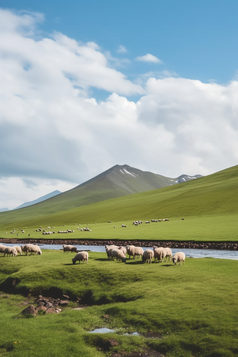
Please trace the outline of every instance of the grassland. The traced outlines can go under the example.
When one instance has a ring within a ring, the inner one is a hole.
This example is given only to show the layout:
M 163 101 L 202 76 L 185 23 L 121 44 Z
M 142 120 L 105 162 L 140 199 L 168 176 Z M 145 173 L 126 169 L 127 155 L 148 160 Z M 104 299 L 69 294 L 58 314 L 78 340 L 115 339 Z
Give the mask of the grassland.
M 133 225 L 131 221 L 124 221 L 108 223 L 89 224 L 84 225 L 79 223 L 51 227 L 43 226 L 42 229 L 49 231 L 55 231 L 55 234 L 47 235 L 42 235 L 42 232 L 36 232 L 37 227 L 9 227 L 0 230 L 0 237 L 11 239 L 15 238 L 22 239 L 49 239 L 53 240 L 58 239 L 62 240 L 69 239 L 79 239 L 88 241 L 97 239 L 100 240 L 121 240 L 128 241 L 137 240 L 154 241 L 158 240 L 171 241 L 217 242 L 238 242 L 238 221 L 236 215 L 227 214 L 229 215 L 213 215 L 197 217 L 188 216 L 183 220 L 180 218 L 171 218 L 169 222 L 158 222 L 147 224 L 144 223 L 138 226 Z M 72 233 L 58 233 L 58 231 L 64 231 L 68 229 L 75 231 Z M 87 226 L 92 231 L 82 231 L 79 229 Z M 127 228 L 122 228 L 122 223 L 127 225 Z M 15 231 L 12 235 L 10 231 Z M 23 228 L 24 233 L 21 232 Z
M 237 299 L 237 286 L 238 262 L 229 260 L 205 259 L 187 259 L 184 266 L 174 266 L 169 263 L 162 263 L 143 264 L 139 261 L 129 261 L 125 264 L 106 260 L 105 253 L 90 253 L 89 264 L 71 265 L 72 253 L 44 250 L 42 256 L 19 256 L 15 258 L 0 258 L 0 293 L 0 356 L 79 356 L 90 357 L 110 355 L 116 353 L 148 350 L 157 351 L 167 357 L 176 356 L 234 356 L 238 354 Z M 40 315 L 34 318 L 24 318 L 20 313 L 27 305 L 34 302 L 33 297 L 38 294 L 62 297 L 63 293 L 69 295 L 71 303 L 60 314 Z M 114 333 L 106 334 L 90 334 L 89 331 L 101 327 L 115 329 Z M 77 305 L 77 299 L 88 306 L 81 310 L 73 310 Z M 113 338 L 118 344 L 113 347 L 108 343 Z M 131 336 L 132 332 L 138 332 L 140 336 Z

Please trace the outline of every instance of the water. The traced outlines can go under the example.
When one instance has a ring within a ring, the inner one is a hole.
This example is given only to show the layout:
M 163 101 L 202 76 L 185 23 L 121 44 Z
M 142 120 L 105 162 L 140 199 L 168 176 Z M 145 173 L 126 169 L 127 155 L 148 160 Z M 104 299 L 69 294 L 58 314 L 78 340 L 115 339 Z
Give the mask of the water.
M 116 330 L 105 328 L 98 328 L 96 329 L 88 332 L 93 333 L 111 333 L 116 332 Z M 130 334 L 128 333 L 123 334 L 123 335 L 127 335 L 130 336 L 128 335 L 135 336 L 139 336 L 141 335 L 137 332 L 134 332 Z
M 208 257 L 220 259 L 227 259 L 238 260 L 238 252 L 236 251 L 221 250 L 201 249 L 186 249 L 180 248 L 178 249 L 172 249 L 173 254 L 179 251 L 183 251 L 185 254 L 187 258 L 208 258 Z M 78 250 L 86 250 L 94 252 L 104 252 L 105 254 L 105 247 L 103 246 L 87 245 L 74 245 L 76 246 Z M 62 249 L 62 245 L 39 244 L 40 248 L 43 249 L 49 249 L 58 250 Z M 3 244 L 7 246 L 12 246 L 17 245 L 15 244 Z M 151 249 L 151 247 L 143 247 L 144 250 L 149 249 Z M 21 246 L 25 244 L 17 244 Z
M 100 328 L 90 331 L 90 333 L 110 333 L 115 332 L 115 330 L 106 328 Z

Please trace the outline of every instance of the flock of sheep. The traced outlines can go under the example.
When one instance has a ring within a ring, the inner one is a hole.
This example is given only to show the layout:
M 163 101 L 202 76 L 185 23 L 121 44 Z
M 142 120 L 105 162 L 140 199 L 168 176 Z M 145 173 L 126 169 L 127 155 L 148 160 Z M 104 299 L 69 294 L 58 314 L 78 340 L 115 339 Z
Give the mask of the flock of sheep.
M 108 259 L 114 260 L 114 259 L 123 261 L 121 262 L 126 262 L 126 256 L 133 257 L 134 260 L 137 257 L 142 258 L 142 262 L 152 263 L 152 260 L 161 262 L 169 260 L 170 261 L 172 260 L 174 264 L 181 263 L 185 264 L 185 254 L 182 252 L 178 252 L 172 255 L 172 250 L 169 248 L 158 247 L 154 246 L 153 249 L 146 249 L 144 252 L 143 248 L 132 245 L 127 245 L 126 247 L 113 245 L 106 245 L 105 248 Z M 39 246 L 32 244 L 26 244 L 21 247 L 19 246 L 15 246 L 11 247 L 0 244 L 0 253 L 9 256 L 17 256 L 19 252 L 19 254 L 25 253 L 27 255 L 28 253 L 42 255 L 42 252 Z M 72 245 L 63 245 L 63 252 L 75 252 L 77 253 L 71 261 L 74 265 L 78 260 L 80 264 L 81 261 L 88 263 L 88 252 L 85 251 L 77 252 L 77 247 Z
M 157 260 L 162 263 L 166 258 L 166 262 L 169 258 L 170 262 L 172 260 L 174 264 L 181 263 L 185 264 L 185 254 L 182 252 L 178 252 L 172 255 L 172 250 L 169 248 L 158 247 L 154 246 L 153 249 L 146 249 L 144 252 L 143 248 L 132 245 L 127 245 L 126 247 L 113 245 L 106 245 L 105 247 L 108 258 L 114 260 L 115 257 L 117 260 L 121 260 L 122 262 L 126 262 L 126 255 L 134 259 L 137 257 L 141 257 L 143 263 L 152 263 L 153 257 L 155 262 Z
M 0 253 L 3 253 L 5 257 L 5 255 L 10 256 L 17 256 L 18 254 L 18 252 L 21 256 L 23 252 L 24 253 L 27 255 L 28 253 L 42 255 L 42 252 L 39 246 L 32 244 L 28 244 L 21 246 L 12 246 L 14 247 L 6 246 L 0 244 Z
M 126 247 L 113 245 L 106 245 L 105 248 L 107 255 L 108 259 L 114 260 L 114 259 L 123 261 L 121 262 L 126 262 L 126 255 L 128 255 L 130 260 L 132 256 L 134 260 L 137 257 L 141 257 L 143 262 L 152 263 L 152 260 L 162 262 L 165 260 L 173 261 L 174 264 L 181 263 L 185 264 L 185 254 L 182 252 L 178 252 L 172 255 L 172 250 L 169 248 L 158 247 L 154 246 L 153 249 L 148 249 L 144 251 L 143 248 L 132 245 L 127 245 Z M 84 251 L 80 251 L 82 252 L 78 252 L 72 260 L 74 265 L 77 261 L 82 261 L 88 263 L 88 252 Z M 70 245 L 63 245 L 63 252 L 77 252 L 77 247 Z

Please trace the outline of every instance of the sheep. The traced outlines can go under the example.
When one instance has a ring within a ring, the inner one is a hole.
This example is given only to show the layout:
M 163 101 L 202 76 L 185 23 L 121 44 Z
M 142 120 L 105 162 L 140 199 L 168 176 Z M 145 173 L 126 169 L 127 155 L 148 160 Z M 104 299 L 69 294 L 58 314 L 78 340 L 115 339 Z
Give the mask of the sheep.
M 152 260 L 154 256 L 154 254 L 153 250 L 149 249 L 148 249 L 144 251 L 142 257 L 142 262 L 152 263 Z
M 19 254 L 22 255 L 22 250 L 20 246 L 14 246 L 15 250 L 16 248 L 17 253 L 21 253 Z
M 178 252 L 174 254 L 173 259 L 172 259 L 174 264 L 176 265 L 177 262 L 180 262 L 180 266 L 182 261 L 184 265 L 185 263 L 185 254 L 182 252 Z
M 163 260 L 166 256 L 166 252 L 165 248 L 161 247 L 157 247 L 155 246 L 153 247 L 154 255 L 154 260 L 158 259 L 159 261 L 163 262 Z
M 17 252 L 15 248 L 13 247 L 5 247 L 4 253 L 4 257 L 7 253 L 7 257 L 8 255 L 17 256 Z
M 4 253 L 6 246 L 1 244 L 0 245 L 0 253 Z
M 144 251 L 143 250 L 141 247 L 136 247 L 133 245 L 128 246 L 130 245 L 126 246 L 127 253 L 129 256 L 129 260 L 131 255 L 132 257 L 133 255 L 133 259 L 135 259 L 135 256 L 140 256 L 138 257 L 142 256 Z
M 108 257 L 109 259 L 111 255 L 111 250 L 116 249 L 118 249 L 118 246 L 114 245 L 105 245 L 105 249 Z
M 63 251 L 66 252 L 68 251 L 73 252 L 77 252 L 77 247 L 76 247 L 72 245 L 63 245 Z
M 27 244 L 23 246 L 22 247 L 22 252 L 26 253 L 26 255 L 29 253 L 35 254 L 42 255 L 42 252 L 39 246 L 32 244 Z
M 166 251 L 166 261 L 167 263 L 167 259 L 168 257 L 170 262 L 172 259 L 172 250 L 168 247 L 164 248 Z
M 125 247 L 123 246 L 119 246 L 118 249 L 122 251 L 125 256 L 126 256 L 127 251 Z
M 121 260 L 122 262 L 126 262 L 126 257 L 122 251 L 118 249 L 112 249 L 111 251 L 110 249 L 110 254 L 112 261 L 115 257 L 116 259 L 117 260 Z
M 88 256 L 89 258 L 88 252 L 84 251 L 77 253 L 72 260 L 73 264 L 75 264 L 77 260 L 78 262 L 79 260 L 79 265 L 81 260 L 82 261 L 83 261 L 84 264 L 85 260 L 88 264 Z

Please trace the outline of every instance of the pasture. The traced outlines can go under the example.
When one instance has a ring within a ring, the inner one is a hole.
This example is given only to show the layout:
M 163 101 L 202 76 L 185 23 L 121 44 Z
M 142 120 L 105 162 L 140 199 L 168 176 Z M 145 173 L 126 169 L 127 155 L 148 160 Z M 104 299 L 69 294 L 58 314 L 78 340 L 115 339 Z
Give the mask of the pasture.
M 169 217 L 170 222 L 152 222 L 146 225 L 145 220 L 157 219 L 166 217 L 151 216 L 146 218 L 141 225 L 136 226 L 132 224 L 133 220 L 123 220 L 115 222 L 107 223 L 88 222 L 84 223 L 81 222 L 69 223 L 63 221 L 61 225 L 56 226 L 52 225 L 42 225 L 42 231 L 38 232 L 39 226 L 32 227 L 22 226 L 9 226 L 1 227 L 0 232 L 0 237 L 9 239 L 13 238 L 24 239 L 30 238 L 43 239 L 80 239 L 91 240 L 95 239 L 108 240 L 146 240 L 150 241 L 157 240 L 202 241 L 207 242 L 232 241 L 230 242 L 238 241 L 238 222 L 236 214 L 226 214 L 221 215 L 208 215 L 181 217 Z M 42 235 L 43 229 L 47 232 L 53 231 L 56 233 L 49 235 Z M 69 229 L 75 231 L 72 233 L 58 233 L 58 231 L 65 231 Z M 92 231 L 81 231 L 81 229 L 87 227 Z M 134 220 L 142 219 L 135 215 Z M 127 228 L 122 228 L 122 224 L 126 224 Z M 183 221 L 181 218 L 185 218 Z
M 211 259 L 186 259 L 185 265 L 175 266 L 169 262 L 165 263 L 142 264 L 140 260 L 129 260 L 125 263 L 107 260 L 106 253 L 97 253 L 89 252 L 89 263 L 72 265 L 73 254 L 60 251 L 43 250 L 43 256 L 34 256 L 0 257 L 0 312 L 1 316 L 0 333 L 0 356 L 76 356 L 93 357 L 112 356 L 119 353 L 129 356 L 131 352 L 153 351 L 167 357 L 178 356 L 233 356 L 238 354 L 237 299 L 237 285 L 238 261 Z M 35 297 L 39 295 L 60 297 L 67 294 L 71 303 L 58 314 L 39 314 L 33 318 L 22 317 L 21 311 L 30 304 L 34 304 Z M 108 334 L 92 334 L 88 331 L 103 327 L 112 328 L 115 332 Z M 139 332 L 137 336 L 130 335 L 134 332 Z M 79 305 L 84 308 L 78 310 Z

